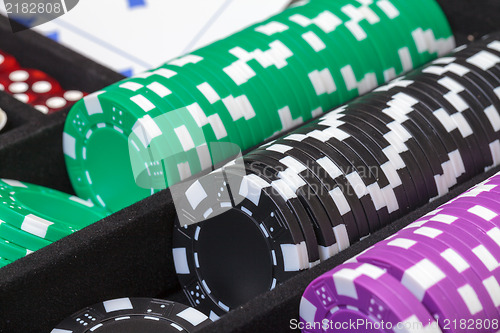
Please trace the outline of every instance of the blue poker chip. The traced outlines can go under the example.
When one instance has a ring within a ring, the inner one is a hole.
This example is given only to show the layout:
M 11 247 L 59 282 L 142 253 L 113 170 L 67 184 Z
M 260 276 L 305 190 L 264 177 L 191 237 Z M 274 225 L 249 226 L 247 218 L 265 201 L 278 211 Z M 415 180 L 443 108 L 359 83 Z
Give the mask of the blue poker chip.
M 110 300 L 90 306 L 75 313 L 63 321 L 52 330 L 51 333 L 85 333 L 89 332 L 108 333 L 130 333 L 134 332 L 149 333 L 183 333 L 192 332 L 196 329 L 207 326 L 211 321 L 206 315 L 195 309 L 179 303 L 165 300 L 146 298 L 120 298 L 118 299 Z

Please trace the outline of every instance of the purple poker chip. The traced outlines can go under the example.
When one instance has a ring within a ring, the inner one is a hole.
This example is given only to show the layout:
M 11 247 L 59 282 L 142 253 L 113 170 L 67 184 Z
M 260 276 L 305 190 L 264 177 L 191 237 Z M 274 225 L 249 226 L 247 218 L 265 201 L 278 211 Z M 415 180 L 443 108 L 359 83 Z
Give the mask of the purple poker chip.
M 418 300 L 401 284 L 383 269 L 367 263 L 346 263 L 316 278 L 306 289 L 300 302 L 300 320 L 304 326 L 303 333 L 312 333 L 329 331 L 356 332 L 411 332 L 419 330 L 427 332 L 441 332 L 435 320 Z
M 490 222 L 485 220 L 480 221 L 480 219 L 466 214 L 466 210 L 456 208 L 448 207 L 440 210 L 434 215 L 427 216 L 427 219 L 418 221 L 415 225 L 426 225 L 430 222 L 435 222 L 443 224 L 456 225 L 462 229 L 466 233 L 478 239 L 482 246 L 482 248 L 487 248 L 493 254 L 493 258 L 497 263 L 500 262 L 500 248 L 498 242 L 498 228 Z M 475 251 L 481 251 L 480 249 Z
M 463 211 L 467 215 L 471 215 L 470 219 L 482 230 L 488 231 L 495 226 L 500 228 L 500 215 L 496 210 L 500 211 L 500 204 L 488 199 L 482 198 L 479 200 L 475 200 L 467 198 L 461 198 L 449 205 L 443 206 L 443 208 L 439 209 L 439 213 L 442 213 L 443 211 L 453 209 Z
M 481 253 L 476 250 L 483 244 L 457 225 L 440 223 L 431 221 L 421 226 L 417 226 L 404 229 L 397 235 L 426 243 L 433 247 L 461 273 L 465 278 L 473 280 L 475 275 L 480 282 L 480 289 L 482 286 L 488 295 L 488 298 L 497 310 L 497 316 L 500 316 L 500 289 L 499 278 L 494 273 L 499 271 L 484 261 L 485 257 L 477 256 Z M 478 290 L 480 294 L 483 292 Z M 485 305 L 489 301 L 485 301 Z
M 404 286 L 424 305 L 434 318 L 446 318 L 452 320 L 460 320 L 464 316 L 455 305 L 462 301 L 456 289 L 451 286 L 445 273 L 428 259 L 419 255 L 403 249 L 396 251 L 377 245 L 356 256 L 355 260 L 359 262 L 369 263 L 383 268 Z M 458 332 L 455 328 L 451 328 L 448 332 Z M 438 324 L 443 325 L 442 321 Z
M 376 244 L 374 248 L 388 251 L 401 253 L 407 257 L 413 256 L 418 259 L 419 263 L 425 260 L 425 265 L 433 270 L 432 279 L 436 279 L 435 283 L 442 285 L 443 289 L 450 297 L 454 301 L 454 305 L 462 316 L 458 318 L 468 318 L 483 321 L 489 317 L 489 313 L 487 313 L 475 290 L 476 285 L 471 285 L 460 273 L 443 258 L 435 253 L 437 252 L 428 248 L 427 244 L 422 244 L 412 239 L 400 237 L 399 233 Z
M 463 200 L 461 199 L 467 198 L 475 200 L 489 200 L 497 202 L 500 202 L 500 187 L 497 185 L 487 184 L 489 185 L 485 185 L 477 186 L 462 194 L 452 200 L 446 204 L 450 204 L 458 200 Z
M 462 309 L 466 314 L 466 318 L 472 319 L 479 322 L 484 322 L 490 318 L 496 318 L 499 314 L 492 299 L 478 277 L 472 269 L 467 260 L 458 254 L 455 250 L 436 240 L 429 242 L 430 238 L 410 232 L 407 230 L 399 232 L 386 243 L 387 248 L 392 247 L 396 250 L 399 248 L 407 249 L 418 253 L 431 261 L 447 274 L 449 281 L 455 285 L 463 303 L 457 305 L 465 305 L 466 309 Z M 497 330 L 488 330 L 488 332 L 494 332 Z

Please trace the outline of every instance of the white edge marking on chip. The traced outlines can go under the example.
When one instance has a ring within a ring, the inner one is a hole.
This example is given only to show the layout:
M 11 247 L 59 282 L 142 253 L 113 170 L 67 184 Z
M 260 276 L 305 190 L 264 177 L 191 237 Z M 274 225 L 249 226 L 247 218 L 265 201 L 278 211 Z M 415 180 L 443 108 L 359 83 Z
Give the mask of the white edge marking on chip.
M 500 286 L 498 282 L 494 276 L 492 276 L 488 278 L 484 280 L 483 279 L 483 284 L 491 298 L 494 304 L 497 309 L 500 305 Z
M 314 323 L 315 321 L 315 317 L 317 309 L 317 307 L 312 303 L 308 300 L 306 298 L 302 297 L 300 302 L 299 309 L 299 313 L 300 317 L 308 323 Z
M 387 243 L 387 245 L 397 247 L 402 248 L 407 250 L 413 246 L 417 243 L 416 241 L 404 238 L 395 238 L 395 239 Z
M 102 107 L 98 98 L 98 96 L 105 93 L 105 91 L 99 91 L 94 93 L 93 93 L 83 98 L 84 103 L 88 114 L 90 115 L 103 113 L 103 111 Z
M 197 180 L 187 189 L 185 194 L 188 201 L 193 209 L 196 209 L 199 204 L 206 198 L 208 197 L 208 196 L 201 183 Z
M 185 330 L 180 326 L 174 323 L 170 323 L 170 325 L 176 329 L 181 332 Z
M 76 139 L 72 136 L 64 132 L 63 135 L 63 151 L 65 155 L 75 160 L 76 160 Z
M 187 256 L 186 248 L 173 248 L 172 252 L 173 252 L 174 263 L 175 269 L 177 274 L 189 274 L 190 272 L 188 263 Z
M 27 186 L 21 182 L 16 180 L 6 179 L 1 179 L 3 182 L 11 186 L 23 188 L 27 188 Z
M 193 326 L 197 326 L 209 318 L 204 314 L 197 310 L 193 308 L 188 308 L 177 314 L 177 316 L 187 321 L 193 325 Z
M 70 196 L 69 199 L 80 204 L 92 208 L 90 207 L 94 207 L 94 204 L 89 200 L 84 200 L 78 197 L 74 196 Z
M 116 311 L 133 309 L 133 306 L 130 299 L 128 298 L 119 298 L 121 299 L 116 299 L 103 302 L 103 306 L 104 306 L 106 312 L 108 313 Z
M 463 301 L 466 305 L 471 315 L 475 315 L 483 310 L 483 307 L 476 292 L 474 290 L 468 283 L 457 290 L 461 297 Z
M 288 272 L 293 271 L 299 271 L 302 267 L 300 257 L 299 251 L 300 253 L 300 246 L 295 244 L 280 244 L 283 257 L 284 265 L 284 271 Z
M 461 273 L 470 268 L 470 266 L 468 263 L 461 255 L 451 248 L 446 249 L 448 250 L 443 251 L 440 255 L 459 273 Z
M 55 223 L 52 222 L 32 214 L 27 214 L 24 219 L 21 226 L 21 229 L 29 233 L 37 236 L 43 238 L 45 238 L 47 232 L 49 227 Z

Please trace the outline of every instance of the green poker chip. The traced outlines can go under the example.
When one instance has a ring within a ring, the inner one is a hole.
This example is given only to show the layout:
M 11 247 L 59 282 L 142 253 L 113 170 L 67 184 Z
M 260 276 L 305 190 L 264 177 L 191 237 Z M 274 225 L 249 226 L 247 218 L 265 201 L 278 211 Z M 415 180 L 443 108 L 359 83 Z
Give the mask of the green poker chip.
M 287 65 L 281 68 L 274 65 L 270 66 L 268 70 L 262 71 L 258 76 L 254 84 L 259 86 L 270 92 L 275 103 L 275 107 L 272 111 L 278 114 L 280 121 L 278 131 L 273 132 L 273 136 L 286 131 L 301 124 L 312 117 L 305 110 L 313 110 L 319 107 L 320 100 L 315 96 L 312 87 L 308 82 L 308 76 L 303 64 L 297 61 L 303 58 L 300 50 L 284 36 L 271 38 L 266 38 L 268 48 L 261 56 L 263 60 L 271 63 L 277 61 L 273 51 L 283 47 L 283 54 L 287 55 L 294 54 L 289 58 L 285 59 Z M 301 91 L 300 95 L 290 93 L 294 91 Z
M 94 204 L 81 199 L 58 191 L 35 185 L 12 180 L 2 179 L 0 183 L 0 220 L 11 227 L 19 229 L 25 233 L 50 242 L 54 242 L 83 228 L 107 216 L 107 212 Z M 28 244 L 22 246 L 33 250 L 37 249 L 36 244 Z M 13 242 L 13 238 L 0 233 L 0 236 Z
M 33 252 L 33 251 L 23 248 L 17 245 L 12 243 L 9 241 L 2 238 L 0 238 L 0 257 L 7 259 L 11 261 L 14 261 L 26 256 Z
M 11 263 L 13 262 L 5 258 L 0 257 L 0 268 L 4 267 Z
M 110 212 L 115 212 L 161 190 L 211 167 L 234 153 L 234 149 L 222 149 L 216 144 L 233 145 L 243 151 L 366 92 L 409 69 L 414 68 L 452 49 L 454 45 L 451 30 L 442 11 L 434 0 L 408 1 L 399 0 L 369 1 L 342 0 L 338 1 L 312 0 L 302 5 L 292 7 L 266 20 L 189 54 L 171 60 L 159 67 L 116 83 L 77 102 L 68 115 L 63 136 L 65 158 L 69 176 L 78 196 L 92 201 Z
M 12 226 L 6 223 L 7 222 L 0 221 L 0 234 L 3 238 L 24 248 L 28 248 L 34 251 L 42 248 L 51 244 L 52 242 L 41 238 L 18 228 Z
M 239 145 L 242 150 L 246 148 L 251 147 L 261 142 L 263 138 L 269 137 L 272 130 L 276 125 L 278 118 L 272 115 L 272 111 L 275 107 L 274 101 L 270 93 L 256 87 L 260 87 L 254 83 L 258 78 L 260 73 L 249 65 L 248 68 L 256 74 L 247 81 L 239 86 L 223 71 L 231 66 L 239 59 L 229 53 L 231 48 L 224 48 L 225 52 L 216 53 L 204 52 L 207 56 L 207 61 L 214 61 L 214 63 L 224 63 L 214 74 L 221 78 L 221 80 L 234 94 L 229 95 L 234 98 L 232 101 L 232 106 L 225 108 L 236 116 L 227 120 L 238 129 L 238 133 L 245 137 L 251 138 L 251 142 L 244 142 Z M 266 116 L 262 114 L 264 110 L 270 111 Z M 249 47 L 237 46 L 242 50 Z M 262 121 L 267 117 L 267 122 Z M 231 59 L 229 61 L 225 60 L 227 58 Z

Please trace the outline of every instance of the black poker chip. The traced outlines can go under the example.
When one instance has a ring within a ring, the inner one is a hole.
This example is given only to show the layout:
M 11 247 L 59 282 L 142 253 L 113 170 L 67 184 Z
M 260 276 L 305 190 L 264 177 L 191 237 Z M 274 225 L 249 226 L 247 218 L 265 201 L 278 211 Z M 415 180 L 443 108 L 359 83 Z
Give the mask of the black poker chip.
M 212 171 L 212 183 L 202 178 L 193 182 L 181 198 L 181 209 L 177 206 L 179 217 L 174 230 L 174 256 L 176 269 L 183 289 L 190 302 L 213 319 L 242 304 L 258 294 L 274 288 L 279 283 L 316 263 L 318 258 L 324 260 L 417 208 L 442 195 L 488 168 L 500 165 L 500 33 L 456 51 L 351 102 L 327 113 L 315 120 L 260 147 L 220 170 Z
M 358 121 L 366 123 L 368 125 L 362 129 L 368 137 L 379 142 L 379 146 L 381 151 L 396 169 L 399 177 L 392 177 L 393 188 L 396 194 L 401 210 L 400 216 L 405 213 L 401 200 L 406 197 L 406 203 L 410 201 L 409 196 L 412 196 L 412 189 L 414 191 L 413 195 L 418 198 L 420 204 L 427 202 L 429 197 L 432 197 L 427 188 L 424 176 L 426 169 L 428 174 L 432 174 L 430 167 L 422 155 L 414 155 L 411 145 L 406 138 L 399 136 L 397 131 L 394 131 L 376 116 L 377 110 L 366 104 L 356 103 L 352 103 L 345 115 L 351 117 L 355 117 Z M 417 159 L 425 163 L 416 163 Z M 352 124 L 355 120 L 349 120 Z M 434 195 L 438 195 L 436 190 Z
M 258 151 L 254 151 L 253 154 L 260 153 L 266 154 L 271 154 L 280 159 L 281 163 L 295 164 L 297 161 L 301 166 L 297 167 L 304 170 L 300 173 L 306 177 L 313 191 L 315 191 L 322 202 L 330 219 L 340 251 L 346 248 L 351 244 L 359 240 L 359 232 L 354 217 L 351 210 L 338 204 L 332 191 L 339 193 L 336 189 L 341 187 L 327 182 L 326 171 L 322 170 L 319 165 L 312 162 L 311 156 L 299 149 L 298 146 L 304 146 L 298 141 L 293 147 L 283 143 L 277 144 L 274 142 L 264 146 Z
M 304 236 L 297 218 L 282 197 L 272 190 L 271 184 L 255 174 L 246 174 L 245 168 L 235 164 L 215 171 L 196 180 L 186 188 L 182 197 L 176 201 L 176 208 L 179 213 L 176 219 L 173 238 L 173 253 L 176 271 L 184 291 L 191 304 L 214 319 L 249 300 L 255 295 L 274 289 L 276 285 L 295 275 L 301 270 L 309 268 L 308 255 Z
M 302 133 L 294 133 L 295 136 L 302 136 L 301 141 L 291 140 L 290 136 L 286 136 L 276 141 L 276 143 L 288 142 L 290 144 L 313 156 L 314 161 L 311 161 L 319 171 L 323 173 L 321 177 L 325 178 L 330 185 L 331 190 L 335 192 L 331 194 L 342 200 L 346 200 L 354 216 L 355 222 L 358 228 L 360 237 L 367 237 L 370 233 L 370 227 L 364 205 L 360 199 L 356 194 L 352 184 L 345 176 L 353 172 L 352 165 L 344 156 L 320 141 L 312 137 L 309 137 Z
M 470 152 L 462 155 L 472 157 L 476 167 L 474 173 L 480 172 L 480 166 L 485 165 L 484 156 L 484 152 L 477 150 L 477 147 L 484 147 L 484 144 L 487 140 L 480 124 L 471 112 L 469 104 L 462 98 L 458 95 L 437 83 L 437 78 L 428 78 L 423 74 L 419 81 L 415 83 L 414 87 L 420 87 L 429 96 L 441 106 L 442 114 L 450 116 L 444 119 L 443 123 L 453 124 L 455 128 L 453 136 L 461 135 L 462 139 L 459 141 L 466 142 Z M 479 141 L 482 141 L 480 145 Z
M 346 146 L 353 152 L 357 153 L 360 158 L 358 162 L 363 161 L 365 163 L 357 170 L 372 177 L 365 177 L 369 183 L 366 187 L 375 207 L 381 226 L 388 224 L 391 219 L 390 214 L 401 211 L 394 190 L 381 167 L 383 164 L 382 159 L 378 153 L 381 149 L 372 149 L 371 145 L 372 143 L 370 139 L 364 136 L 364 129 L 356 128 L 351 122 L 344 123 L 342 118 L 343 114 L 337 113 L 333 119 L 328 118 L 321 121 L 315 127 L 321 131 L 328 129 L 339 131 L 339 134 L 346 136 L 340 141 Z M 336 142 L 331 142 L 337 147 L 341 148 L 341 145 Z M 340 119 L 343 123 L 338 123 Z M 393 214 L 392 220 L 395 218 Z M 340 138 L 340 135 L 336 137 Z M 358 135 L 362 138 L 357 137 Z
M 309 261 L 309 266 L 312 267 L 319 263 L 320 258 L 319 245 L 313 220 L 314 218 L 313 213 L 308 213 L 308 209 L 312 203 L 307 198 L 307 192 L 300 190 L 294 191 L 291 184 L 283 179 L 281 179 L 274 173 L 278 171 L 273 168 L 272 164 L 265 163 L 265 158 L 258 161 L 245 157 L 244 165 L 247 173 L 254 173 L 271 185 L 270 189 L 283 198 L 291 211 L 293 212 L 299 224 L 304 235 Z M 307 200 L 306 204 L 303 203 Z
M 300 201 L 300 205 L 304 208 L 306 213 L 309 215 L 309 219 L 300 220 L 302 224 L 310 221 L 313 226 L 319 252 L 319 256 L 321 260 L 325 260 L 338 253 L 339 251 L 333 227 L 327 213 L 324 205 L 320 200 L 315 190 L 308 181 L 311 175 L 303 177 L 303 175 L 288 167 L 272 157 L 266 156 L 265 151 L 257 150 L 255 154 L 250 153 L 245 156 L 245 163 L 250 165 L 249 167 L 256 170 L 260 175 L 264 175 L 268 181 L 275 182 L 280 182 L 290 187 Z
M 388 132 L 392 130 L 395 135 L 400 137 L 408 148 L 420 167 L 424 176 L 424 181 L 427 187 L 430 197 L 435 197 L 439 195 L 438 187 L 435 181 L 435 174 L 442 174 L 442 169 L 437 159 L 431 160 L 427 156 L 432 150 L 426 150 L 421 146 L 426 143 L 421 139 L 421 133 L 415 130 L 415 126 L 407 126 L 412 122 L 401 123 L 387 114 L 380 111 L 386 107 L 384 105 L 370 106 L 376 102 L 374 101 L 369 103 L 365 103 L 373 109 L 372 116 L 376 118 L 386 126 Z M 367 115 L 366 117 L 371 117 Z
M 85 308 L 75 313 L 63 321 L 52 330 L 51 333 L 87 333 L 91 332 L 110 333 L 135 333 L 139 332 L 150 333 L 167 333 L 192 332 L 208 325 L 211 321 L 206 315 L 194 308 L 178 303 L 165 300 L 146 298 L 120 298 L 102 302 Z
M 434 148 L 438 153 L 439 159 L 442 165 L 448 165 L 447 170 L 443 166 L 443 170 L 447 172 L 450 177 L 454 177 L 458 182 L 463 181 L 471 174 L 474 174 L 475 169 L 475 165 L 472 159 L 469 148 L 463 140 L 455 140 L 454 136 L 458 135 L 456 127 L 452 128 L 451 132 L 448 132 L 445 126 L 453 124 L 453 120 L 450 124 L 445 124 L 435 116 L 439 112 L 447 114 L 445 110 L 440 105 L 421 90 L 418 89 L 412 84 L 404 88 L 394 88 L 390 90 L 395 93 L 399 93 L 419 102 L 413 106 L 417 112 L 412 112 L 409 116 L 434 144 Z M 451 185 L 456 182 L 451 180 Z
M 373 171 L 369 169 L 367 165 L 362 161 L 360 157 L 347 146 L 333 137 L 327 138 L 330 136 L 324 133 L 322 137 L 318 130 L 313 130 L 310 124 L 296 131 L 296 133 L 307 135 L 303 142 L 309 143 L 323 152 L 336 164 L 339 169 L 345 171 L 341 177 L 345 178 L 350 188 L 347 194 L 356 198 L 361 204 L 365 213 L 368 229 L 362 234 L 367 236 L 376 230 L 380 229 L 379 217 L 376 211 L 372 197 L 367 188 L 374 180 Z
M 378 182 L 385 195 L 387 204 L 386 208 L 389 215 L 389 219 L 393 221 L 399 217 L 404 213 L 404 208 L 401 198 L 408 198 L 408 194 L 412 195 L 416 193 L 415 185 L 414 181 L 407 168 L 407 160 L 403 159 L 400 154 L 399 147 L 395 147 L 384 138 L 382 133 L 377 131 L 376 127 L 373 123 L 378 124 L 376 120 L 372 119 L 372 123 L 367 122 L 366 114 L 361 114 L 355 110 L 355 106 L 351 105 L 348 112 L 341 112 L 337 113 L 339 119 L 345 123 L 338 127 L 349 133 L 357 140 L 359 144 L 364 145 L 376 161 L 370 164 L 370 168 L 377 168 Z M 422 191 L 427 191 L 420 176 L 418 183 L 423 185 Z M 412 202 L 418 202 L 417 196 L 412 196 Z M 412 165 L 416 165 L 413 159 Z
M 303 141 L 304 136 L 297 134 L 293 136 L 287 136 L 275 141 L 274 145 L 280 145 L 287 146 L 294 149 L 287 150 L 286 154 L 296 158 L 301 159 L 302 154 L 308 157 L 305 162 L 310 166 L 311 171 L 321 179 L 326 191 L 334 201 L 334 205 L 332 208 L 338 210 L 345 224 L 351 244 L 358 242 L 364 233 L 368 232 L 368 225 L 363 208 L 358 200 L 354 200 L 346 193 L 352 193 L 350 186 L 346 179 L 342 177 L 332 178 L 325 167 L 328 164 L 333 163 L 329 157 L 319 150 Z

